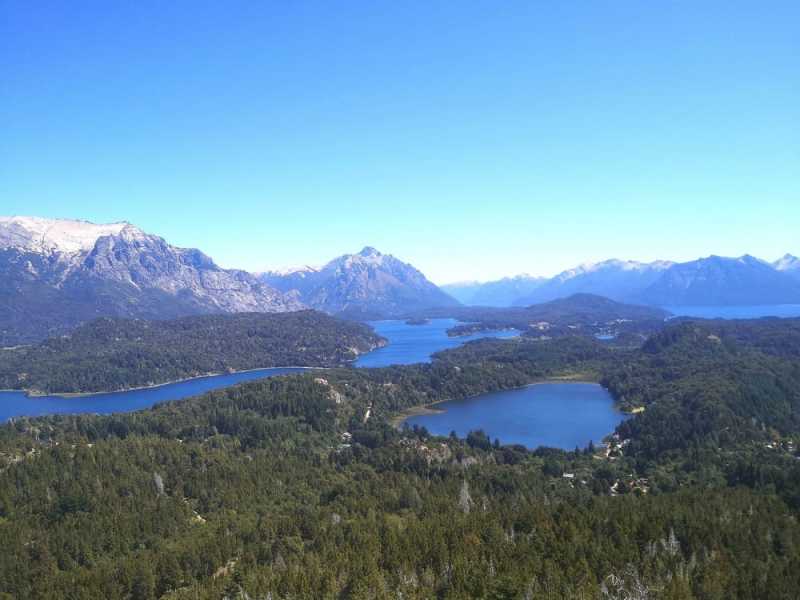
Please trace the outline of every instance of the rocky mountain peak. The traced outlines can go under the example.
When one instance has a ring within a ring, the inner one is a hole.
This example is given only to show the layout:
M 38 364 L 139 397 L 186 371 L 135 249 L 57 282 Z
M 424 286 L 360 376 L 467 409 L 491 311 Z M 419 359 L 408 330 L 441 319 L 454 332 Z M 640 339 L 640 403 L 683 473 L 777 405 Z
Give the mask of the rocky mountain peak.
M 773 263 L 774 268 L 780 271 L 783 271 L 800 269 L 800 258 L 797 257 L 789 253 L 788 253 Z
M 359 256 L 367 258 L 372 258 L 381 256 L 381 254 L 378 250 L 373 247 L 369 246 L 365 246 L 358 254 Z
M 391 316 L 431 307 L 454 305 L 459 303 L 432 283 L 416 268 L 388 254 L 383 254 L 373 247 L 367 246 L 355 254 L 346 254 L 332 260 L 318 270 L 301 274 L 297 273 L 281 274 L 274 271 L 261 276 L 266 283 L 286 293 L 294 290 L 306 305 L 334 314 L 343 313 L 365 316 Z

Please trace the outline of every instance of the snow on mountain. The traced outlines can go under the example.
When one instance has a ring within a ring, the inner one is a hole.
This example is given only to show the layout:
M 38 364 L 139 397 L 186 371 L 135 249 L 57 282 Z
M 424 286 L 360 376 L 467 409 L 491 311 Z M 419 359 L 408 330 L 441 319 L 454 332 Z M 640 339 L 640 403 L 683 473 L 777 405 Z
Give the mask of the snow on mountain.
M 80 323 L 101 316 L 123 317 L 166 318 L 194 314 L 222 312 L 279 312 L 304 308 L 294 294 L 284 294 L 248 272 L 219 268 L 213 260 L 198 250 L 179 248 L 128 223 L 117 223 L 101 225 L 81 221 L 45 219 L 33 217 L 1 217 L 0 222 L 0 297 L 0 342 L 4 345 L 39 339 L 49 335 L 59 334 Z
M 800 277 L 800 258 L 788 253 L 771 264 L 777 270 L 785 273 L 794 277 Z
M 320 267 L 318 267 L 307 265 L 300 265 L 268 270 L 266 271 L 254 273 L 259 276 L 270 276 L 283 277 L 293 275 L 303 276 L 320 271 Z
M 529 294 L 516 300 L 514 304 L 520 306 L 535 304 L 573 295 L 577 293 L 585 293 L 599 295 L 619 301 L 629 300 L 637 292 L 645 288 L 673 266 L 670 261 L 656 261 L 649 263 L 611 259 L 596 263 L 587 263 L 565 271 L 544 282 Z
M 394 259 L 389 255 L 384 255 L 374 248 L 366 245 L 359 253 L 350 255 L 345 255 L 336 259 L 327 264 L 323 269 L 327 269 L 334 267 L 342 271 L 356 267 L 361 266 L 380 268 L 384 265 L 384 261 Z
M 584 263 L 572 269 L 567 270 L 555 276 L 553 280 L 564 282 L 577 277 L 593 273 L 614 271 L 629 272 L 646 272 L 661 271 L 670 268 L 674 263 L 667 261 L 656 261 L 649 263 L 644 263 L 637 261 L 613 259 L 603 261 L 594 263 Z
M 95 224 L 86 221 L 51 219 L 21 216 L 0 217 L 0 248 L 12 248 L 43 253 L 58 253 L 71 254 L 91 250 L 99 238 L 111 235 L 120 235 L 124 230 L 129 239 L 145 235 L 142 231 L 126 222 L 106 224 Z

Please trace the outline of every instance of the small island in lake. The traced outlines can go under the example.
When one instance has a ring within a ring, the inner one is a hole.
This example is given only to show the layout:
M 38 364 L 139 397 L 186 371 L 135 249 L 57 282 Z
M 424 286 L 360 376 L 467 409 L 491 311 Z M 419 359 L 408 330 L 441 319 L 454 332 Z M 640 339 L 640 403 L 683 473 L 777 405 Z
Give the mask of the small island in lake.
M 419 326 L 426 325 L 430 324 L 430 319 L 426 318 L 410 318 L 405 321 L 406 324 L 412 326 Z

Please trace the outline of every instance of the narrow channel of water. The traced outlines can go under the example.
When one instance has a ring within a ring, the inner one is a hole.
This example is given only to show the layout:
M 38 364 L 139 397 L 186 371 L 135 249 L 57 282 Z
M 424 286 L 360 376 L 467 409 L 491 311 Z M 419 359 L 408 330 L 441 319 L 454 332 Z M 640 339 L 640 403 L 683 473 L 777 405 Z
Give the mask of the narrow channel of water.
M 432 319 L 422 324 L 411 325 L 399 320 L 374 321 L 369 323 L 378 334 L 389 340 L 388 345 L 357 358 L 355 366 L 365 368 L 430 362 L 433 354 L 437 352 L 458 347 L 470 341 L 485 338 L 497 338 L 506 339 L 519 336 L 519 332 L 515 330 L 502 330 L 481 332 L 465 336 L 452 337 L 447 335 L 447 330 L 462 323 L 454 319 Z
M 20 391 L 0 391 L 0 422 L 19 416 L 38 416 L 52 414 L 67 414 L 90 413 L 106 414 L 117 412 L 128 412 L 148 408 L 160 402 L 185 398 L 248 381 L 303 371 L 303 368 L 268 368 L 249 371 L 203 377 L 146 388 L 81 396 L 61 396 L 57 395 L 37 396 L 29 396 Z

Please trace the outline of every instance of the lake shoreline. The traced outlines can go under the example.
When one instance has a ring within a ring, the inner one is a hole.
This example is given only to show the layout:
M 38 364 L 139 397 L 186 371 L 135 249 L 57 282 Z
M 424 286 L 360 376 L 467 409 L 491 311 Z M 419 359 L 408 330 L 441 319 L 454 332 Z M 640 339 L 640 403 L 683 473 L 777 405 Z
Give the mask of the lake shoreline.
M 505 389 L 488 391 L 475 394 L 461 398 L 450 398 L 426 404 L 414 406 L 404 410 L 390 417 L 389 421 L 392 427 L 399 430 L 407 419 L 412 417 L 445 413 L 446 410 L 434 408 L 438 405 L 456 400 L 466 400 L 478 397 L 489 393 L 519 390 L 539 385 L 566 384 L 580 384 L 601 385 L 598 379 L 592 380 L 586 377 L 586 373 L 580 375 L 555 377 Z M 629 414 L 620 409 L 622 413 Z
M 498 438 L 503 445 L 522 445 L 531 450 L 543 446 L 569 451 L 576 447 L 585 448 L 592 442 L 603 444 L 621 423 L 635 416 L 622 409 L 609 390 L 597 381 L 596 377 L 585 374 L 576 374 L 567 377 L 545 378 L 520 386 L 474 394 L 463 398 L 446 399 L 410 408 L 393 416 L 390 422 L 397 429 L 422 428 L 437 438 L 455 434 L 461 439 L 468 439 L 470 432 L 482 430 L 491 438 Z

